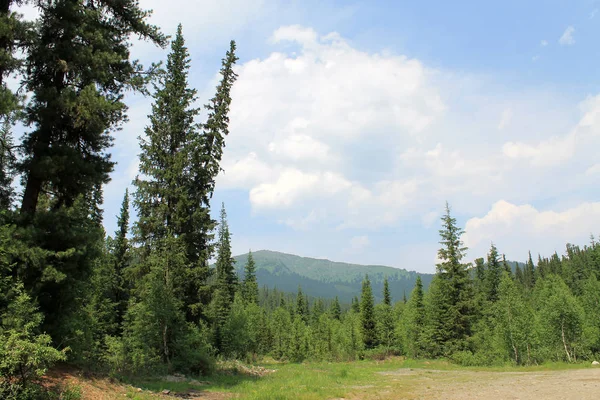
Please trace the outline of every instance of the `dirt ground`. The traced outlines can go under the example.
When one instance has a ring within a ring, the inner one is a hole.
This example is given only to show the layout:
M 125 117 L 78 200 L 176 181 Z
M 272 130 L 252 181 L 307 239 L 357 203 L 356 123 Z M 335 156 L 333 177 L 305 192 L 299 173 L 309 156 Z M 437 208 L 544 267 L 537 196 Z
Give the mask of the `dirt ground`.
M 378 398 L 401 399 L 433 399 L 456 400 L 491 399 L 514 400 L 575 400 L 600 399 L 600 367 L 591 369 L 533 372 L 498 372 L 476 371 L 444 371 L 407 369 L 382 373 L 389 376 L 392 381 L 398 382 L 408 378 L 412 381 L 410 393 L 393 393 L 394 385 L 386 392 L 379 393 Z
M 503 400 L 575 400 L 600 399 L 600 368 L 556 371 L 521 372 L 453 371 L 403 368 L 398 370 L 382 372 L 389 384 L 382 386 L 368 385 L 349 387 L 350 392 L 343 400 L 373 399 L 442 400 L 469 400 L 480 399 Z M 193 392 L 173 394 L 166 396 L 145 391 L 141 394 L 133 387 L 119 384 L 106 378 L 85 377 L 71 370 L 56 370 L 49 376 L 50 382 L 77 385 L 81 387 L 83 394 L 83 400 L 125 399 L 132 394 L 141 399 L 155 399 L 221 400 L 236 397 L 225 393 Z

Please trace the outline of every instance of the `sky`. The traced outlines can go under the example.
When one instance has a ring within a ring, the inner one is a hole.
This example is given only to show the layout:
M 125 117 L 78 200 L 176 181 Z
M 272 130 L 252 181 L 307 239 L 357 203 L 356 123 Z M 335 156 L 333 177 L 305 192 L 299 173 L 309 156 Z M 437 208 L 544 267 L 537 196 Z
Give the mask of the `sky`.
M 580 0 L 512 1 L 440 1 L 224 0 L 220 1 L 140 0 L 141 7 L 155 10 L 150 20 L 172 35 L 180 22 L 191 57 L 190 85 L 197 88 L 200 106 L 214 94 L 220 63 L 231 39 L 237 40 L 239 60 L 235 71 L 240 75 L 232 91 L 230 130 L 213 200 L 215 218 L 223 201 L 228 214 L 234 254 L 266 249 L 345 262 L 387 265 L 422 272 L 435 272 L 441 214 L 447 201 L 464 232 L 468 262 L 486 255 L 492 241 L 509 260 L 525 261 L 529 250 L 535 255 L 563 254 L 566 243 L 586 245 L 591 234 L 600 234 L 600 70 L 599 66 L 600 1 Z M 108 233 L 113 233 L 123 194 L 137 173 L 138 138 L 143 132 L 153 99 L 129 94 L 129 121 L 117 135 L 112 153 L 117 165 L 105 192 L 105 226 Z M 135 41 L 131 55 L 145 63 L 164 60 L 168 51 Z

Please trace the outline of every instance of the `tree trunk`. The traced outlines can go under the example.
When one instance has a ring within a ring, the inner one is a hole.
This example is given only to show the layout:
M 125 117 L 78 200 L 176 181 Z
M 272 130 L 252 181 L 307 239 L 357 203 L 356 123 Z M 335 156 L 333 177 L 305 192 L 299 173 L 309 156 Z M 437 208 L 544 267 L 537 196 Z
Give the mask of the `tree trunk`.
M 561 321 L 561 330 L 562 340 L 567 357 L 569 362 L 571 362 L 571 356 L 568 350 L 568 348 L 566 342 L 564 328 L 564 321 Z
M 21 213 L 34 214 L 37 208 L 38 200 L 42 185 L 42 180 L 35 176 L 32 170 L 30 168 L 23 197 L 21 209 Z

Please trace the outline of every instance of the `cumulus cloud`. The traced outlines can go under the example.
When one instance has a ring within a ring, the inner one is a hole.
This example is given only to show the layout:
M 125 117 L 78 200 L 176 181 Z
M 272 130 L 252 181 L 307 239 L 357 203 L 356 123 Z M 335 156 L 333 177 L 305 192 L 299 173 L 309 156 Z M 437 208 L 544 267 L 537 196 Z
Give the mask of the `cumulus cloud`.
M 294 25 L 278 28 L 268 41 L 274 46 L 283 46 L 289 51 L 272 53 L 263 59 L 252 59 L 237 67 L 238 79 L 232 93 L 230 136 L 223 162 L 225 172 L 219 178 L 219 187 L 249 189 L 249 201 L 255 211 L 268 213 L 277 210 L 288 210 L 291 214 L 277 219 L 284 224 L 304 229 L 310 222 L 317 222 L 313 212 L 321 201 L 331 201 L 327 205 L 335 209 L 327 215 L 335 219 L 336 226 L 356 226 L 370 218 L 374 225 L 388 223 L 396 219 L 400 213 L 398 209 L 416 189 L 412 180 L 382 177 L 374 182 L 355 177 L 359 170 L 352 154 L 363 155 L 370 143 L 398 143 L 419 136 L 446 112 L 446 107 L 433 80 L 436 72 L 425 67 L 420 61 L 387 53 L 368 53 L 355 49 L 337 33 L 321 35 L 311 28 Z M 384 158 L 390 154 L 386 152 L 374 155 Z
M 546 255 L 555 251 L 562 252 L 566 243 L 572 243 L 585 244 L 589 235 L 595 233 L 600 223 L 600 202 L 585 202 L 573 207 L 561 211 L 547 210 L 542 211 L 529 204 L 517 205 L 506 201 L 500 200 L 493 205 L 487 214 L 482 217 L 473 217 L 467 221 L 465 228 L 464 242 L 471 249 L 470 254 L 472 258 L 481 256 L 485 254 L 490 242 L 494 241 L 500 251 L 506 254 L 508 259 L 517 260 L 524 260 L 530 250 Z
M 250 200 L 253 206 L 257 208 L 284 208 L 289 207 L 297 201 L 307 196 L 328 197 L 350 187 L 351 183 L 337 173 L 330 172 L 307 173 L 297 169 L 289 168 L 283 170 L 274 182 L 262 183 L 250 190 Z
M 568 26 L 570 27 L 567 27 L 558 41 L 560 45 L 567 46 L 574 45 L 575 43 L 574 35 L 575 29 L 573 26 Z
M 540 44 L 542 47 L 546 47 L 548 45 L 548 41 L 546 40 L 541 40 Z

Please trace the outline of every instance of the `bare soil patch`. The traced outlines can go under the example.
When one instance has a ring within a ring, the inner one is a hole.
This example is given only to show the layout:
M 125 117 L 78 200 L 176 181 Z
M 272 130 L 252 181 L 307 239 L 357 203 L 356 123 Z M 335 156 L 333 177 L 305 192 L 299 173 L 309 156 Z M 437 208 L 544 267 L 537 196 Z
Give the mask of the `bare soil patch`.
M 395 392 L 392 388 L 379 393 L 373 396 L 379 398 L 433 399 L 456 400 L 493 399 L 520 400 L 575 400 L 600 399 L 600 368 L 556 371 L 521 372 L 458 371 L 448 371 L 417 369 L 404 369 L 381 373 L 398 383 L 404 379 L 411 379 L 410 389 L 405 392 Z

